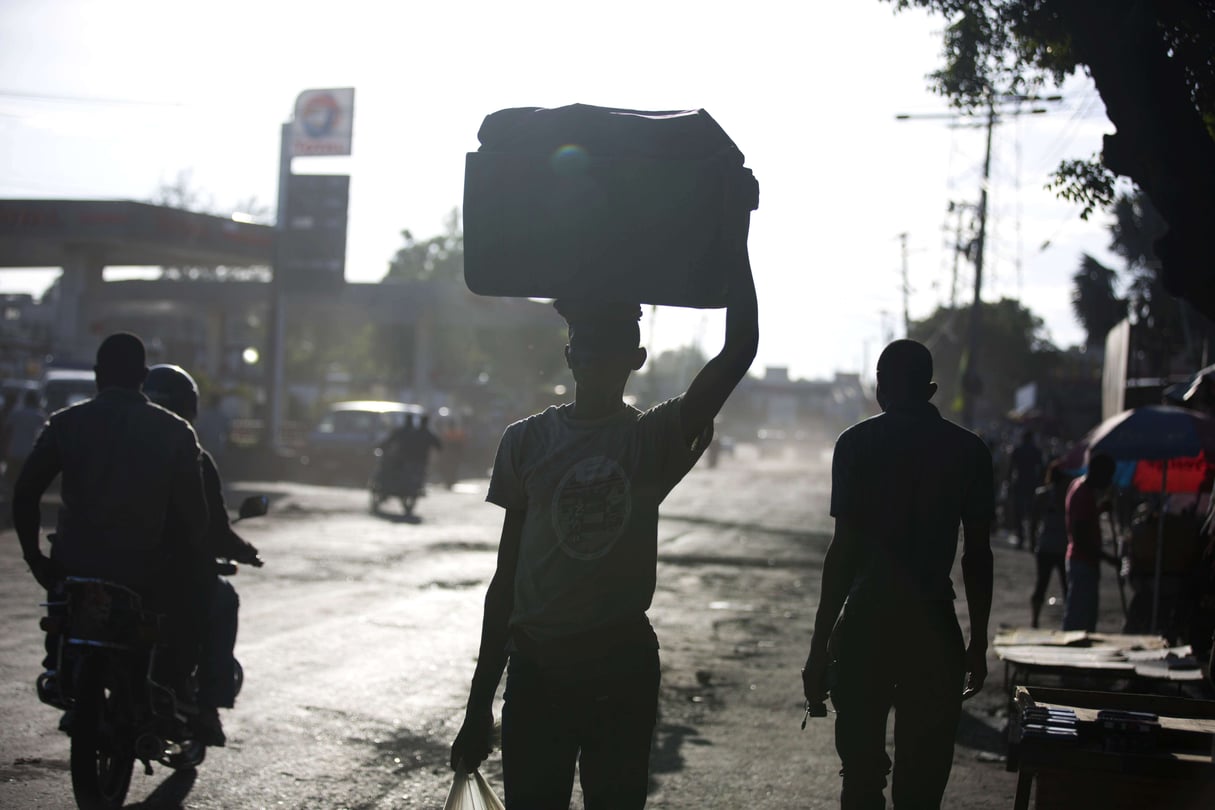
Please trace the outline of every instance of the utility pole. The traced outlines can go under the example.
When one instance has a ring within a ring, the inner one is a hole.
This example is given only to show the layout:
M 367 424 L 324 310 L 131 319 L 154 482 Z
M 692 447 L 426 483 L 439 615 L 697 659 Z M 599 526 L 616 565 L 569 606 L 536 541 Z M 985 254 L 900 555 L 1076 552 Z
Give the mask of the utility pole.
M 993 132 L 1001 114 L 1019 115 L 1025 112 L 1036 114 L 1047 113 L 1048 109 L 1036 107 L 1024 112 L 1018 107 L 1011 110 L 997 109 L 1000 104 L 1019 104 L 1025 101 L 1060 102 L 1063 96 L 1053 95 L 1047 97 L 993 94 L 988 97 L 986 121 L 986 142 L 983 173 L 978 210 L 978 231 L 973 258 L 975 266 L 974 293 L 970 312 L 966 347 L 961 374 L 962 405 L 960 419 L 963 426 L 973 429 L 975 418 L 975 403 L 982 391 L 983 385 L 977 362 L 981 341 L 981 292 L 984 260 Z M 918 115 L 896 114 L 896 120 L 939 118 L 956 119 L 959 115 L 952 113 Z M 955 260 L 955 285 L 956 289 L 956 264 Z
M 990 177 L 992 138 L 996 119 L 994 99 L 989 99 L 986 133 L 986 143 L 983 174 L 978 213 L 978 231 L 976 242 L 974 262 L 975 266 L 973 300 L 969 317 L 967 345 L 961 382 L 963 395 L 962 401 L 961 422 L 964 427 L 973 428 L 975 402 L 982 390 L 982 382 L 977 365 L 977 354 L 980 343 L 981 319 L 981 292 L 984 261 L 988 199 L 988 189 Z
M 952 244 L 953 250 L 953 257 L 950 286 L 949 309 L 956 309 L 957 301 L 959 266 L 961 251 L 963 213 L 967 205 L 951 202 L 949 208 L 950 212 L 956 211 L 957 215 L 955 227 L 954 240 Z
M 265 403 L 263 440 L 268 448 L 275 449 L 279 446 L 281 438 L 286 332 L 286 296 L 281 271 L 280 251 L 287 225 L 287 200 L 292 164 L 291 141 L 292 123 L 286 122 L 281 125 L 280 138 L 280 158 L 278 182 L 274 264 L 270 285 L 269 321 L 267 327 L 266 399 Z

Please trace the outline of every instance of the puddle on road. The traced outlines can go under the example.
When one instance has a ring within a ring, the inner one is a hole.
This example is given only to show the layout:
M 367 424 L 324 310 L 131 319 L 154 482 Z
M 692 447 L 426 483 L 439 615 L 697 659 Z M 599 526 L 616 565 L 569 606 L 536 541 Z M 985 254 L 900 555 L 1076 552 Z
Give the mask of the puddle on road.
M 428 582 L 420 586 L 423 589 L 461 590 L 480 587 L 484 585 L 485 581 L 481 579 L 469 579 L 465 580 L 438 580 Z
M 17 757 L 8 767 L 0 766 L 0 782 L 23 782 L 38 778 L 46 772 L 62 773 L 71 770 L 67 759 L 50 759 L 38 757 Z
M 452 541 L 450 542 L 438 542 L 428 546 L 428 551 L 433 552 L 495 552 L 499 549 L 497 543 L 465 541 Z

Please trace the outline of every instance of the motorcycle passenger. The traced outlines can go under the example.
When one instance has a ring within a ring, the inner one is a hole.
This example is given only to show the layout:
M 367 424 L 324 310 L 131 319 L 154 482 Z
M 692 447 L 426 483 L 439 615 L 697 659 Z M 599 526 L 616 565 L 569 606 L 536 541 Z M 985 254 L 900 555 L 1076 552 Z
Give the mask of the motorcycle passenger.
M 25 559 L 38 583 L 54 593 L 65 576 L 97 577 L 126 585 L 141 594 L 147 607 L 166 614 L 174 644 L 168 676 L 181 701 L 189 700 L 188 679 L 196 664 L 198 642 L 187 616 L 198 609 L 198 597 L 179 577 L 179 560 L 203 547 L 208 511 L 203 489 L 200 449 L 194 431 L 186 421 L 150 403 L 139 388 L 148 372 L 143 342 L 131 333 L 109 335 L 98 347 L 94 371 L 98 392 L 93 398 L 53 413 L 39 435 L 15 484 L 12 518 Z M 49 558 L 39 547 L 41 497 L 56 477 L 61 476 L 61 503 Z M 182 530 L 168 535 L 164 530 L 170 520 L 183 526 Z M 56 649 L 49 637 L 48 650 Z
M 232 708 L 235 698 L 235 659 L 233 654 L 237 633 L 239 600 L 233 584 L 215 573 L 215 558 L 220 557 L 260 567 L 262 563 L 254 546 L 243 539 L 231 528 L 218 469 L 208 449 L 203 447 L 201 455 L 203 483 L 209 514 L 205 536 L 205 548 L 191 560 L 184 572 L 206 596 L 207 610 L 193 617 L 202 643 L 198 674 L 199 726 L 207 729 L 207 745 L 223 746 L 225 739 L 217 708 Z M 178 365 L 162 364 L 150 368 L 142 390 L 149 399 L 193 424 L 198 415 L 199 393 L 194 379 Z M 171 532 L 178 529 L 175 522 L 166 528 Z

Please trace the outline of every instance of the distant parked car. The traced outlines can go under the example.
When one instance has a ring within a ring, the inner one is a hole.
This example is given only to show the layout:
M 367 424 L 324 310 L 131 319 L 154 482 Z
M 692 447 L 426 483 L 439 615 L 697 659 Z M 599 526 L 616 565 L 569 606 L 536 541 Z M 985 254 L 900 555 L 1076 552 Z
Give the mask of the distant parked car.
M 76 403 L 93 397 L 97 392 L 94 372 L 90 370 L 76 369 L 53 368 L 45 370 L 42 382 L 42 389 L 44 409 L 49 414 Z
M 0 381 L 0 409 L 6 412 L 22 404 L 27 391 L 41 391 L 41 384 L 36 380 L 16 378 L 10 378 Z
M 403 425 L 409 413 L 417 418 L 425 414 L 427 410 L 419 405 L 395 401 L 361 400 L 339 402 L 332 404 L 309 433 L 300 460 L 308 469 L 307 478 L 319 483 L 359 486 L 367 485 L 374 467 L 374 450 L 393 430 Z

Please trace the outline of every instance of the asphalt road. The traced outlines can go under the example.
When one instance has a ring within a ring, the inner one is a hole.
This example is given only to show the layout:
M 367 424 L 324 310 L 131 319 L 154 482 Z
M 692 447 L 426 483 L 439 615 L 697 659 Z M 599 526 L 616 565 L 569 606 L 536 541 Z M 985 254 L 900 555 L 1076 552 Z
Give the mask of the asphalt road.
M 256 482 L 234 485 L 233 497 L 264 491 L 273 498 L 270 515 L 241 525 L 241 531 L 263 551 L 264 569 L 243 568 L 234 580 L 243 601 L 237 654 L 246 669 L 245 687 L 235 709 L 224 714 L 229 746 L 211 750 L 197 773 L 175 773 L 160 766 L 150 778 L 136 771 L 129 800 L 132 807 L 249 808 L 440 808 L 449 786 L 448 749 L 460 721 L 476 654 L 484 591 L 493 570 L 502 511 L 483 502 L 486 481 L 469 481 L 452 490 L 432 489 L 413 522 L 369 515 L 365 491 Z M 816 721 L 802 733 L 798 668 L 805 654 L 828 533 L 828 456 L 820 449 L 779 460 L 744 455 L 694 470 L 664 503 L 660 534 L 659 586 L 650 615 L 662 642 L 663 680 L 648 806 L 670 808 L 837 807 L 839 783 L 830 721 Z M 0 532 L 0 606 L 6 623 L 0 646 L 0 808 L 71 808 L 67 737 L 56 731 L 57 712 L 37 702 L 33 687 L 41 658 L 40 593 L 22 561 L 13 531 Z M 967 704 L 947 807 L 1010 807 L 1015 776 L 1005 773 L 999 757 L 1002 700 L 995 685 L 986 698 Z M 997 553 L 998 596 L 992 623 L 1023 621 L 1032 557 L 1003 547 Z M 500 790 L 500 760 L 496 754 L 481 769 Z
M 259 490 L 273 498 L 269 516 L 241 524 L 241 532 L 262 550 L 264 569 L 243 568 L 234 581 L 243 600 L 238 653 L 247 674 L 237 709 L 224 714 L 229 746 L 211 751 L 196 777 L 159 767 L 151 778 L 136 772 L 129 800 L 133 806 L 378 808 L 440 806 L 450 783 L 446 752 L 459 723 L 475 659 L 484 590 L 492 573 L 502 512 L 483 501 L 485 481 L 469 481 L 450 491 L 435 489 L 419 504 L 417 521 L 388 517 L 371 516 L 364 491 L 288 484 L 235 484 L 231 499 Z M 0 607 L 6 620 L 0 654 L 0 807 L 71 807 L 67 738 L 55 730 L 57 712 L 37 702 L 32 688 L 41 655 L 40 593 L 21 560 L 14 532 L 0 532 Z M 661 541 L 664 556 L 680 569 L 695 568 L 714 558 L 735 565 L 765 559 L 763 549 L 740 542 L 737 526 L 769 523 L 778 539 L 807 529 L 774 483 L 786 477 L 780 470 L 755 478 L 727 459 L 719 470 L 695 470 L 668 503 Z M 496 757 L 483 769 L 492 780 L 499 777 Z M 697 600 L 697 609 L 708 609 L 708 597 Z

